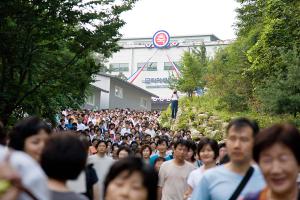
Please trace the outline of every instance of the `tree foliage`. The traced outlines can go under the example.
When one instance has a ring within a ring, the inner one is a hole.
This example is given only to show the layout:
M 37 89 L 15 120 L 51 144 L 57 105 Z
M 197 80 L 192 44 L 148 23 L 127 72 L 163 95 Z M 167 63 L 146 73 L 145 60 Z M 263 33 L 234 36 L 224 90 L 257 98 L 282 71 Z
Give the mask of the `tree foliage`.
M 11 0 L 11 1 L 0 1 L 0 114 L 0 118 L 6 125 L 16 115 L 25 113 L 51 117 L 56 112 L 63 107 L 71 107 L 83 103 L 85 98 L 85 91 L 94 76 L 101 67 L 101 63 L 96 65 L 92 56 L 92 52 L 97 52 L 104 57 L 109 57 L 111 53 L 118 50 L 117 42 L 120 37 L 119 29 L 124 23 L 120 18 L 121 13 L 131 8 L 135 0 L 125 1 L 109 1 L 103 0 L 93 1 L 71 0 L 37 0 L 27 1 Z
M 208 84 L 211 94 L 220 99 L 220 107 L 228 110 L 239 111 L 250 109 L 257 112 L 280 113 L 290 113 L 296 116 L 300 111 L 300 93 L 299 86 L 300 66 L 299 62 L 300 52 L 300 2 L 295 0 L 237 0 L 241 5 L 237 10 L 238 15 L 236 26 L 237 40 L 225 48 L 219 51 L 209 65 L 209 72 L 207 75 Z
M 192 93 L 198 88 L 204 88 L 205 84 L 204 76 L 207 70 L 207 63 L 208 61 L 206 55 L 206 50 L 204 44 L 203 45 L 189 52 L 184 52 L 184 54 L 181 61 L 182 65 L 181 72 L 182 76 L 175 82 L 175 88 L 182 92 L 187 92 L 188 96 L 192 96 Z
M 260 87 L 257 91 L 258 96 L 263 103 L 263 108 L 267 111 L 269 111 L 281 114 L 282 113 L 288 113 L 293 114 L 295 118 L 299 112 L 300 114 L 300 58 L 298 54 L 299 50 L 295 48 L 286 52 L 281 52 L 281 61 L 282 62 L 278 63 L 285 71 L 278 71 L 272 76 L 266 80 L 262 87 Z

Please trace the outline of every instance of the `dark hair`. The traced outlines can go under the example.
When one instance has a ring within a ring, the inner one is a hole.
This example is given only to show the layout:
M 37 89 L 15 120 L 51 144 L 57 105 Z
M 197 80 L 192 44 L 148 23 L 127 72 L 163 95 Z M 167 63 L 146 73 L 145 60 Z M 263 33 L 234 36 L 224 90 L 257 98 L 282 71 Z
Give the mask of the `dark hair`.
M 193 156 L 191 157 L 191 161 L 194 162 L 195 162 L 196 159 L 195 158 L 197 147 L 195 142 L 193 141 L 191 141 L 187 140 L 187 143 L 188 151 L 191 150 L 193 151 Z
M 157 135 L 153 138 L 156 139 L 156 138 L 160 139 L 160 136 Z
M 225 164 L 229 162 L 230 162 L 230 158 L 229 158 L 228 154 L 225 154 L 223 158 L 220 160 L 219 165 Z
M 41 130 L 44 130 L 47 134 L 51 134 L 51 130 L 47 123 L 40 119 L 40 118 L 33 116 L 34 117 L 29 117 L 24 119 L 20 121 L 14 126 L 9 135 L 10 139 L 9 146 L 10 147 L 16 150 L 24 151 L 24 147 L 25 141 L 28 137 L 38 134 Z
M 155 141 L 151 141 L 150 144 L 151 145 L 154 143 L 157 147 L 157 143 Z
M 130 145 L 131 149 L 134 143 L 135 144 L 138 146 L 138 143 L 136 141 L 132 141 Z
M 78 137 L 83 144 L 84 144 L 86 152 L 87 151 L 89 150 L 89 145 L 90 147 L 91 143 L 86 137 L 87 136 L 81 135 L 78 136 Z
M 87 153 L 86 148 L 83 142 L 71 132 L 64 132 L 56 134 L 49 139 L 46 144 L 41 156 L 41 166 L 47 175 L 49 177 L 54 179 L 63 181 L 68 180 L 72 180 L 76 179 L 82 170 L 85 166 L 87 158 Z
M 119 147 L 118 143 L 113 143 L 111 149 L 112 147 L 112 151 L 114 151 L 115 146 L 116 147 L 120 148 Z
M 152 154 L 152 150 L 150 145 L 146 144 L 142 146 L 141 149 L 141 153 L 143 156 L 143 152 L 147 147 L 150 151 L 150 156 Z
M 214 153 L 214 159 L 218 159 L 217 158 L 219 155 L 219 148 L 218 144 L 216 140 L 205 137 L 203 138 L 202 138 L 198 144 L 197 154 L 199 155 L 200 151 L 202 150 L 205 145 L 209 145 L 212 149 Z
M 132 157 L 133 155 L 133 153 L 131 149 L 127 146 L 121 145 L 123 146 L 120 146 L 117 152 L 117 156 L 119 157 L 119 153 L 124 150 L 125 151 L 127 152 L 129 157 Z
M 98 142 L 96 146 L 95 146 L 97 149 L 100 143 L 104 143 L 107 149 L 108 145 L 108 143 L 104 140 L 98 140 Z
M 226 143 L 224 142 L 222 142 L 218 144 L 219 148 L 220 149 L 226 147 Z
M 178 145 L 180 145 L 184 146 L 188 148 L 188 144 L 186 140 L 182 139 L 178 139 L 174 144 L 174 149 L 176 149 Z
M 165 161 L 167 160 L 163 157 L 157 157 L 154 161 L 154 167 L 156 163 L 160 161 L 166 162 Z
M 92 143 L 95 141 L 99 142 L 99 139 L 97 138 L 93 138 L 91 142 Z
M 120 136 L 121 140 L 127 139 L 127 136 L 121 136 L 121 138 Z
M 298 163 L 299 166 L 300 164 L 300 134 L 297 128 L 294 126 L 290 124 L 277 124 L 263 130 L 256 136 L 253 151 L 253 157 L 256 162 L 258 163 L 261 152 L 269 148 L 273 145 L 277 143 L 283 144 L 284 145 L 290 149 L 294 155 Z
M 257 123 L 257 122 L 249 120 L 250 119 L 244 118 L 239 118 L 232 120 L 228 125 L 226 131 L 227 135 L 229 130 L 232 127 L 237 130 L 239 130 L 246 127 L 250 127 L 252 129 L 253 133 L 253 137 L 255 137 L 259 131 L 259 127 Z
M 139 158 L 129 157 L 130 158 L 123 159 L 118 161 L 113 164 L 108 173 L 105 179 L 104 184 L 104 193 L 103 197 L 105 198 L 109 184 L 118 176 L 123 172 L 128 172 L 127 178 L 128 177 L 129 177 L 135 172 L 136 172 L 140 173 L 142 178 L 143 178 L 143 185 L 147 190 L 147 200 L 157 200 L 157 193 L 156 193 L 158 181 L 158 175 L 153 168 L 147 165 Z
M 157 143 L 157 145 L 159 145 L 165 142 L 168 147 L 168 141 L 166 139 L 162 138 L 160 138 Z

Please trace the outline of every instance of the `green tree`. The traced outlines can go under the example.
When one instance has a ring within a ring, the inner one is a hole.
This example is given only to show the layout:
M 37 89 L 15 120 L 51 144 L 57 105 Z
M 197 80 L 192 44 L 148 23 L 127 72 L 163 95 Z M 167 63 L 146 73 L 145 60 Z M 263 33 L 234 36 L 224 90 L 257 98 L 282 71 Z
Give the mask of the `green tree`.
M 224 108 L 230 111 L 242 111 L 248 109 L 250 105 L 254 103 L 253 91 L 253 87 L 251 73 L 247 72 L 251 66 L 251 64 L 247 58 L 247 51 L 253 44 L 257 34 L 257 30 L 253 30 L 251 35 L 247 38 L 238 38 L 235 42 L 223 49 L 219 49 L 216 54 L 213 60 L 210 61 L 207 76 L 206 74 L 207 85 L 210 94 L 219 100 L 219 108 Z
M 262 19 L 263 25 L 256 43 L 247 51 L 248 59 L 251 63 L 251 67 L 248 72 L 252 74 L 253 79 L 252 81 L 255 86 L 254 90 L 256 98 L 260 101 L 262 109 L 268 112 L 275 113 L 291 113 L 295 115 L 299 110 L 300 105 L 299 96 L 299 89 L 295 84 L 297 81 L 295 76 L 300 73 L 299 64 L 300 50 L 300 2 L 296 0 L 287 1 L 271 0 L 266 0 L 265 3 L 264 14 Z
M 52 117 L 55 112 L 64 107 L 71 107 L 83 103 L 85 98 L 85 90 L 93 79 L 93 75 L 99 71 L 102 65 L 96 65 L 92 56 L 92 52 L 97 52 L 105 58 L 110 56 L 113 52 L 118 50 L 117 42 L 120 37 L 119 29 L 124 23 L 120 18 L 121 13 L 131 8 L 135 0 L 113 1 L 100 0 L 96 1 L 66 0 L 36 1 L 38 0 L 26 1 L 12 0 L 0 2 L 0 106 L 0 119 L 7 125 L 11 119 L 17 118 L 24 113 L 40 115 L 46 117 Z
M 300 114 L 300 73 L 299 69 L 300 63 L 299 51 L 296 47 L 286 52 L 281 50 L 281 62 L 276 64 L 285 70 L 283 71 L 279 71 L 273 76 L 266 80 L 263 86 L 257 89 L 257 93 L 259 97 L 263 104 L 263 108 L 267 111 L 271 113 L 281 114 L 284 113 L 291 113 L 295 118 L 299 112 Z
M 240 5 L 236 10 L 237 14 L 237 20 L 235 24 L 236 32 L 239 37 L 244 37 L 248 35 L 250 35 L 248 34 L 254 30 L 252 29 L 262 28 L 263 24 L 263 18 L 265 11 L 266 1 L 264 0 L 237 0 L 237 2 L 241 4 Z
M 286 65 L 278 65 L 278 63 L 281 63 L 281 52 L 290 50 L 295 46 L 300 47 L 300 2 L 296 0 L 286 0 L 282 1 L 278 0 L 265 0 L 264 15 L 262 19 L 263 23 L 257 42 L 249 49 L 248 54 L 248 60 L 252 63 L 251 70 L 255 75 L 253 80 L 258 87 L 264 84 L 265 80 L 277 74 L 285 71 L 284 67 Z M 298 49 L 300 54 L 299 48 Z
M 189 97 L 191 97 L 193 92 L 198 88 L 204 88 L 205 84 L 204 76 L 207 70 L 207 63 L 206 50 L 204 44 L 203 44 L 199 47 L 201 48 L 194 49 L 190 52 L 184 52 L 184 54 L 181 61 L 182 65 L 181 72 L 182 75 L 177 80 L 175 84 L 176 89 L 182 92 L 186 92 L 187 93 Z
M 238 37 L 235 41 L 224 49 L 217 52 L 214 59 L 209 65 L 209 72 L 207 76 L 208 86 L 211 94 L 215 97 L 220 99 L 220 108 L 225 108 L 231 111 L 243 111 L 249 108 L 257 112 L 286 113 L 292 113 L 295 115 L 299 106 L 297 98 L 298 93 L 295 85 L 297 81 L 290 73 L 291 71 L 296 74 L 300 72 L 295 67 L 300 54 L 300 2 L 295 0 L 287 1 L 283 0 L 237 0 L 241 5 L 237 10 L 236 32 Z M 283 97 L 289 94 L 289 98 Z

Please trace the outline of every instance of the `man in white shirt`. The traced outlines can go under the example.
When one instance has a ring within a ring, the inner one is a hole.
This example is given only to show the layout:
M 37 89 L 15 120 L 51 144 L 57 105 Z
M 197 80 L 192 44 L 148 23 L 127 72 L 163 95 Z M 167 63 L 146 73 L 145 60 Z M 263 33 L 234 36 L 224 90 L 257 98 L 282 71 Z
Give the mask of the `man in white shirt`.
M 101 198 L 99 199 L 102 199 L 103 193 L 103 188 L 104 180 L 111 166 L 114 162 L 114 160 L 106 155 L 107 149 L 107 142 L 106 142 L 102 140 L 98 142 L 97 150 L 98 150 L 97 154 L 93 155 L 88 158 L 88 163 L 92 163 L 96 171 L 98 177 L 100 188 L 100 194 Z
M 136 126 L 139 122 L 136 116 L 134 116 L 132 120 L 133 124 L 133 126 Z
M 131 128 L 130 130 L 129 124 L 127 121 L 125 124 L 125 128 L 124 126 L 121 130 L 121 135 L 124 136 L 126 132 L 127 133 L 129 133 L 127 134 L 131 133 Z
M 93 113 L 92 113 L 89 118 L 88 122 L 92 122 L 95 126 L 96 124 L 96 119 Z
M 159 172 L 158 195 L 158 200 L 182 200 L 184 193 L 188 186 L 187 182 L 188 174 L 196 168 L 190 163 L 185 161 L 185 157 L 188 151 L 187 142 L 184 140 L 178 140 L 174 145 L 174 159 L 164 162 L 161 166 Z
M 153 125 L 151 124 L 149 124 L 148 129 L 146 129 L 145 133 L 151 135 L 151 138 L 154 138 L 156 135 L 156 133 L 154 129 L 153 130 Z
M 82 119 L 78 119 L 77 130 L 78 131 L 82 131 L 86 129 L 87 127 L 82 123 Z
M 259 129 L 257 124 L 245 118 L 239 118 L 230 122 L 226 131 L 227 137 L 226 144 L 230 161 L 227 163 L 211 169 L 204 173 L 199 183 L 193 191 L 191 200 L 212 200 L 210 199 L 219 200 L 229 200 L 235 191 L 252 165 L 252 151 L 254 143 L 254 139 Z M 254 171 L 251 177 L 236 199 L 243 199 L 247 193 L 254 193 L 261 190 L 265 187 L 265 182 L 260 170 L 257 166 L 253 166 Z

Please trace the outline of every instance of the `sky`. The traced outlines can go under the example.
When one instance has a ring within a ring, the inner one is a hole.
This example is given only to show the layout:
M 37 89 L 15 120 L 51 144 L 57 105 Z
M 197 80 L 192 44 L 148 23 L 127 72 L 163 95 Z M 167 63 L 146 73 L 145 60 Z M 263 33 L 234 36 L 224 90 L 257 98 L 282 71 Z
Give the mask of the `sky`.
M 124 38 L 143 37 L 152 37 L 155 32 L 159 30 L 166 30 L 171 36 L 175 36 L 203 34 L 213 34 L 222 40 L 235 38 L 234 29 L 235 18 L 236 16 L 235 10 L 238 6 L 235 0 L 139 0 L 135 5 L 133 9 L 121 15 L 122 19 L 127 23 L 120 30 Z

